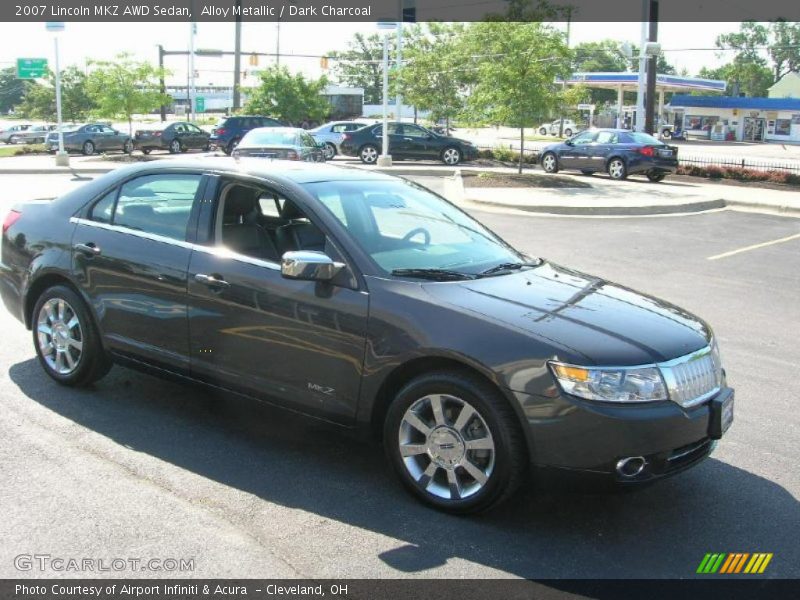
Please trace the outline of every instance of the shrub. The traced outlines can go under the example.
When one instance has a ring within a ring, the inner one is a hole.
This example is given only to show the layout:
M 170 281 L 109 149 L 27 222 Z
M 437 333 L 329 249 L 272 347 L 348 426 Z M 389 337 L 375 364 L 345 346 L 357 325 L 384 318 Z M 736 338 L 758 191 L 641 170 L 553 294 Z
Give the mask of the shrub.
M 772 170 L 764 171 L 746 168 L 729 166 L 730 167 L 687 165 L 679 165 L 677 172 L 678 174 L 716 179 L 731 179 L 744 182 L 755 182 L 759 181 L 792 185 L 796 185 L 800 184 L 800 174 L 796 174 L 782 171 Z

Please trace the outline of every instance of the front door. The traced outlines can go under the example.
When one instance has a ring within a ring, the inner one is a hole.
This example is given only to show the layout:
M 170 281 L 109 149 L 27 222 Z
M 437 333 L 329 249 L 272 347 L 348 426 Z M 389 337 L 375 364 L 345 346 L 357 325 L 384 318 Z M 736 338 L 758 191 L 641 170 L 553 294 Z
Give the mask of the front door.
M 197 247 L 192 254 L 189 269 L 189 294 L 192 371 L 196 376 L 304 411 L 347 423 L 355 416 L 365 347 L 368 304 L 368 296 L 364 291 L 323 283 L 285 279 L 280 274 L 279 257 L 285 250 L 304 249 L 337 254 L 330 240 L 296 208 L 296 204 L 272 191 L 244 181 L 222 180 L 219 185 L 215 222 L 224 224 L 215 228 L 208 245 Z M 282 224 L 264 215 L 261 206 L 269 197 L 274 197 Z
M 191 250 L 186 237 L 192 208 L 202 189 L 203 175 L 182 173 L 141 176 L 130 180 L 100 199 L 79 218 L 73 236 L 73 272 L 79 285 L 90 299 L 109 348 L 123 354 L 174 368 L 189 369 L 187 302 L 187 272 Z
M 438 149 L 433 142 L 432 137 L 427 131 L 420 127 L 412 124 L 403 124 L 403 153 L 409 157 L 421 159 L 434 159 L 438 158 Z
M 744 117 L 744 141 L 764 141 L 765 119 L 760 118 Z
M 561 147 L 559 160 L 561 168 L 568 169 L 582 169 L 589 168 L 590 162 L 589 154 L 590 146 L 594 140 L 596 133 L 589 131 L 580 134 L 570 139 L 568 144 L 566 143 Z

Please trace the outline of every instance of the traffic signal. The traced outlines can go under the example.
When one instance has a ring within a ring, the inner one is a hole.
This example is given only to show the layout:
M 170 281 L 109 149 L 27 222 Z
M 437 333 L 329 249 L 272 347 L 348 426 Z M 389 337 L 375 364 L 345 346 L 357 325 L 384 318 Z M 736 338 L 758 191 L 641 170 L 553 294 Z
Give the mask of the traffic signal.
M 327 56 L 322 56 L 320 60 L 320 65 L 321 69 L 326 70 L 328 69 L 329 64 L 329 60 Z
M 255 53 L 250 55 L 249 60 L 249 65 L 252 66 L 258 66 L 259 62 L 259 58 L 257 54 L 256 55 Z

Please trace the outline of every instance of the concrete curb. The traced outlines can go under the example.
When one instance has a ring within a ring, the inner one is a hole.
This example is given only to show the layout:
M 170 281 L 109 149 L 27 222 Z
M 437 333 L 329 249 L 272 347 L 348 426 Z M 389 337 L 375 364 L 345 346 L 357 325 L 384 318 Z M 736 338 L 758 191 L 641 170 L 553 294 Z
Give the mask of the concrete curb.
M 525 205 L 496 202 L 467 198 L 465 199 L 475 205 L 483 205 L 517 210 L 526 212 L 570 216 L 641 216 L 679 214 L 708 211 L 727 207 L 726 201 L 722 199 L 700 201 L 691 203 L 663 205 L 625 206 L 575 206 L 553 205 Z

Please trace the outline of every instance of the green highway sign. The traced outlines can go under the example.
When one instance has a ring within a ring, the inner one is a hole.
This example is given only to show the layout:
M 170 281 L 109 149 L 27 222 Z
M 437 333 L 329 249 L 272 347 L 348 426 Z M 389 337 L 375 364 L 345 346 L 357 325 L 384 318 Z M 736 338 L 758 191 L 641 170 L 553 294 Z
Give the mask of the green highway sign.
M 205 98 L 203 97 L 196 97 L 195 100 L 195 112 L 200 113 L 205 112 Z
M 48 67 L 47 59 L 41 58 L 18 58 L 16 66 L 17 79 L 34 79 L 47 77 Z

